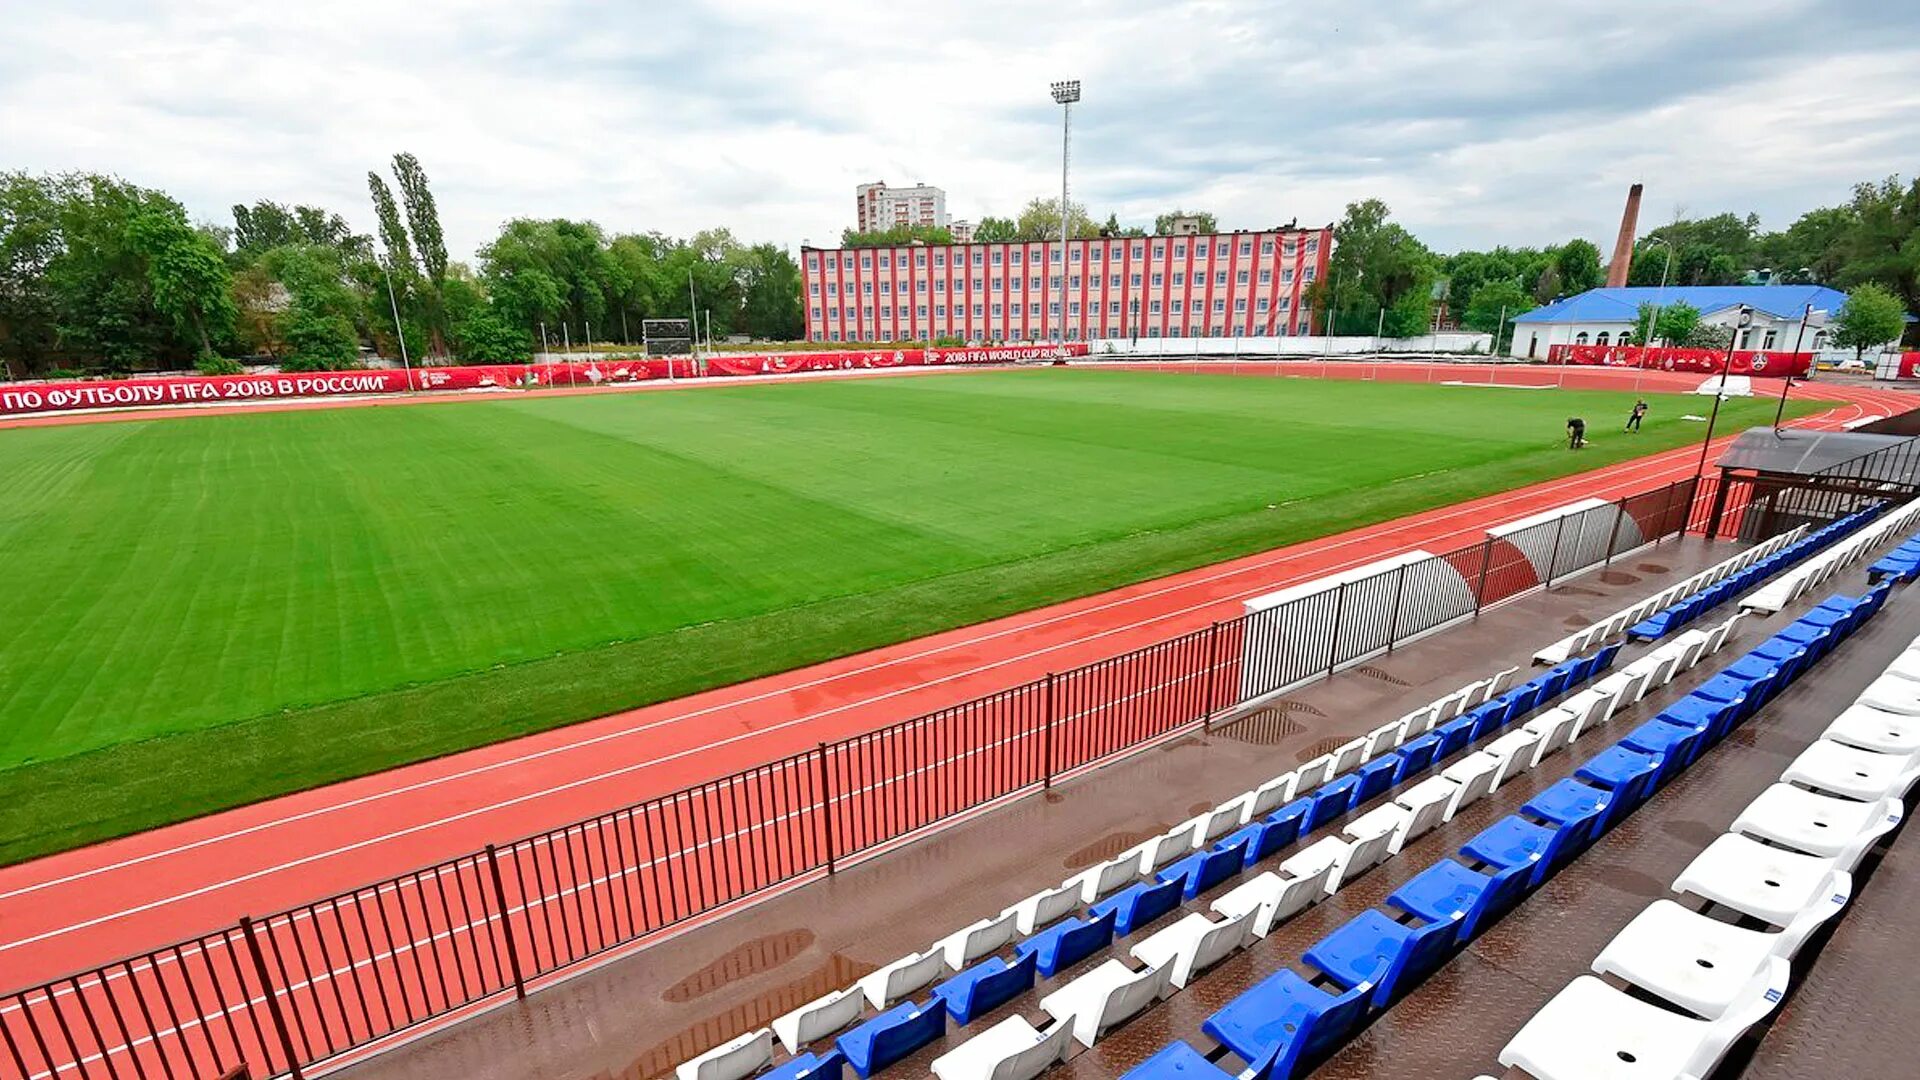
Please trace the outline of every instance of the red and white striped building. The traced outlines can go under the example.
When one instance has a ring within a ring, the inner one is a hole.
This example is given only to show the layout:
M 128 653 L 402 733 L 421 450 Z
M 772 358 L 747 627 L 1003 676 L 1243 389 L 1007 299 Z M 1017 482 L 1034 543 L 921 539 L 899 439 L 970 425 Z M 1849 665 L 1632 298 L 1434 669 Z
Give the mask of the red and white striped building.
M 927 340 L 952 337 L 970 341 L 1083 341 L 1125 338 L 1274 336 L 1317 333 L 1318 321 L 1302 299 L 1307 286 L 1325 273 L 1332 246 L 1332 227 L 1291 229 L 1197 235 L 1070 240 L 1062 253 L 1060 242 L 994 243 L 802 250 L 804 303 L 810 341 L 847 342 Z

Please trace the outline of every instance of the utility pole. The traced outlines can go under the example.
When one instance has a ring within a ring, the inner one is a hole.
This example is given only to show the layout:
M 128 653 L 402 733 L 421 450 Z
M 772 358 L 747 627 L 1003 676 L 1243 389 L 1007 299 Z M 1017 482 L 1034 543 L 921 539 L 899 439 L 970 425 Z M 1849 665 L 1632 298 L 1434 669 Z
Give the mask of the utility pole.
M 1055 331 L 1055 339 L 1064 341 L 1067 305 L 1065 301 L 1067 277 L 1070 212 L 1069 193 L 1070 125 L 1071 105 L 1081 100 L 1081 85 L 1078 79 L 1050 83 L 1052 99 L 1063 107 L 1062 183 L 1059 211 L 1061 219 L 1059 256 L 1061 261 L 1060 320 Z
M 408 391 L 414 388 L 411 376 L 410 362 L 404 338 L 404 331 L 397 307 L 397 301 L 391 278 L 390 269 L 382 266 L 390 301 L 390 306 L 395 324 L 396 336 L 403 362 L 403 366 Z
M 1741 305 L 1738 312 L 1736 323 L 1726 351 L 1719 385 L 1716 391 L 1696 471 L 1696 483 L 1704 474 L 1704 469 L 1721 401 L 1725 395 L 1734 351 L 1742 331 L 1751 325 L 1753 315 L 1752 308 L 1746 305 Z

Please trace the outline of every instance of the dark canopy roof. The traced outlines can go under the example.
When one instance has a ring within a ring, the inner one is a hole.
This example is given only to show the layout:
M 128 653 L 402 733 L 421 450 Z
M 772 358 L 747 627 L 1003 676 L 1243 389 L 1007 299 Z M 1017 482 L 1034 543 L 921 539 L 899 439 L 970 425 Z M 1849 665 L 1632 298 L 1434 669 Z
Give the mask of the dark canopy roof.
M 1875 451 L 1909 442 L 1908 437 L 1850 432 L 1815 431 L 1761 427 L 1743 432 L 1716 463 L 1722 468 L 1750 470 L 1787 475 L 1814 475 L 1843 463 L 1857 460 L 1868 472 L 1847 471 L 1852 476 L 1909 484 L 1920 482 L 1920 454 L 1884 454 L 1866 458 Z

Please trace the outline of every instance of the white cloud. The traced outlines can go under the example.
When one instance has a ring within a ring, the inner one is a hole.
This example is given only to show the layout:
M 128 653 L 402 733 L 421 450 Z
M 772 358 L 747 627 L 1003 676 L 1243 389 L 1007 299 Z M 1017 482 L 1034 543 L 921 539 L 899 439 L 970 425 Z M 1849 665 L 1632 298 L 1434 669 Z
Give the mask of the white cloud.
M 177 194 L 199 218 L 225 221 L 229 204 L 261 198 L 324 203 L 371 232 L 363 174 L 402 149 L 419 155 L 432 177 L 453 254 L 465 259 L 512 215 L 588 217 L 615 231 L 656 229 L 679 234 L 722 223 L 748 239 L 827 242 L 850 222 L 855 182 L 924 180 L 946 188 L 956 217 L 1007 212 L 1058 187 L 1059 111 L 1046 98 L 1049 79 L 1079 76 L 1087 85 L 1074 145 L 1076 199 L 1140 223 L 1176 203 L 1213 209 L 1229 227 L 1333 220 L 1348 200 L 1377 195 L 1436 247 L 1608 238 L 1627 183 L 1647 183 L 1647 216 L 1753 209 L 1778 226 L 1806 207 L 1842 200 L 1850 183 L 1899 170 L 1920 129 L 1920 54 L 1908 46 L 1918 15 L 1870 3 L 1776 0 L 1678 5 L 1650 0 L 1515 4 L 1410 0 L 1378 5 L 1281 5 L 1252 1 L 917 4 L 871 0 L 602 5 L 552 0 L 244 4 L 223 0 L 35 5 L 5 0 L 10 42 L 0 62 L 0 168 L 107 170 Z

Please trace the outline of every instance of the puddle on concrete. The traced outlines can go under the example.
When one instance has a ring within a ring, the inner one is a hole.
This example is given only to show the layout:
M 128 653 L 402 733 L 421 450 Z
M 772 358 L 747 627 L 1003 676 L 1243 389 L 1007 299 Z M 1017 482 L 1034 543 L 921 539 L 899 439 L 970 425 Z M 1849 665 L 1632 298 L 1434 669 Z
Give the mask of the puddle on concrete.
M 789 962 L 813 944 L 815 936 L 810 930 L 797 929 L 762 937 L 743 943 L 667 989 L 662 996 L 664 1000 L 677 1003 L 693 1000 L 737 980 L 764 973 Z
M 1562 625 L 1570 629 L 1583 629 L 1592 624 L 1591 620 L 1580 614 L 1574 614 L 1563 618 Z
M 1208 802 L 1193 803 L 1187 810 L 1188 817 L 1195 817 L 1201 814 L 1210 812 L 1215 808 L 1215 804 Z
M 1637 575 L 1615 570 L 1604 570 L 1599 574 L 1598 578 L 1602 583 L 1610 585 L 1629 585 L 1636 584 L 1642 579 Z
M 1062 862 L 1067 870 L 1079 870 L 1115 857 L 1124 851 L 1168 831 L 1172 826 L 1168 824 L 1156 824 L 1137 831 L 1124 831 L 1107 834 L 1092 844 L 1068 855 Z
M 1586 596 L 1597 597 L 1606 595 L 1603 591 L 1584 586 L 1572 585 L 1556 587 L 1553 591 L 1554 595 Z
M 1295 712 L 1317 716 L 1325 716 L 1318 709 L 1299 703 L 1282 702 L 1277 706 L 1260 710 L 1229 724 L 1215 727 L 1214 735 L 1232 740 L 1257 745 L 1274 745 L 1305 730 L 1301 721 L 1294 719 L 1290 713 Z
M 1635 568 L 1643 573 L 1654 574 L 1668 573 L 1671 568 L 1667 565 L 1649 562 L 1643 562 L 1636 564 Z
M 1371 665 L 1362 665 L 1354 669 L 1359 675 L 1399 687 L 1410 687 L 1412 684 L 1381 668 Z
M 707 1018 L 651 1047 L 637 1058 L 632 1065 L 617 1074 L 620 1080 L 644 1080 L 671 1075 L 677 1064 L 737 1036 L 770 1024 L 773 1019 L 828 993 L 847 986 L 875 969 L 875 965 L 855 961 L 836 952 L 823 964 L 802 977 L 719 1014 Z

